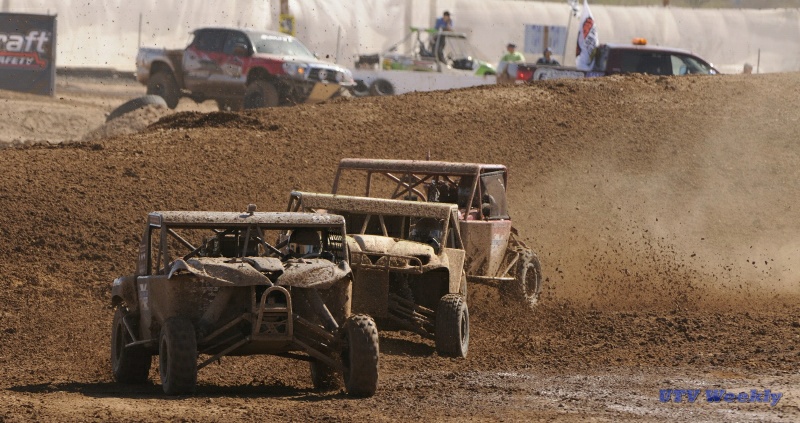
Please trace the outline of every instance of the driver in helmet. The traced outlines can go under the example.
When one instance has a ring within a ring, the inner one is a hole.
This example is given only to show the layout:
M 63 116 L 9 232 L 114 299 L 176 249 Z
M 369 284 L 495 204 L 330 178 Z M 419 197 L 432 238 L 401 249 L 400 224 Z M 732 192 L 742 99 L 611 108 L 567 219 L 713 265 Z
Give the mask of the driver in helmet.
M 290 236 L 288 245 L 290 254 L 293 257 L 299 258 L 314 255 L 319 255 L 322 251 L 322 239 L 319 231 L 305 228 L 293 230 Z

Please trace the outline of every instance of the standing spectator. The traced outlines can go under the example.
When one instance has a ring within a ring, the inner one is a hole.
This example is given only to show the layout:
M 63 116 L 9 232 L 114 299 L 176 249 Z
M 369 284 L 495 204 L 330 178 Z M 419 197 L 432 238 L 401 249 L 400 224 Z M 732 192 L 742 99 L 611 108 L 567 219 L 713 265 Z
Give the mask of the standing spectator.
M 526 60 L 522 54 L 515 51 L 516 47 L 515 43 L 509 43 L 507 46 L 507 52 L 500 60 L 503 62 L 523 62 Z
M 743 74 L 752 74 L 753 68 L 753 66 L 749 63 L 745 63 L 743 67 Z
M 454 26 L 449 11 L 444 11 L 443 16 L 437 19 L 435 23 L 435 28 L 433 28 L 437 30 L 448 31 L 452 31 Z
M 444 54 L 444 50 L 446 39 L 446 37 L 439 34 L 434 34 L 431 38 L 431 49 L 434 50 L 439 61 L 445 63 L 446 59 Z M 451 18 L 449 11 L 444 11 L 442 17 L 436 20 L 434 29 L 438 31 L 453 31 L 453 21 Z
M 525 61 L 524 56 L 520 53 L 516 52 L 516 45 L 510 42 L 507 46 L 507 53 L 502 56 L 498 65 L 498 69 L 497 82 L 501 84 L 504 83 L 514 83 L 516 76 L 516 66 L 511 64 Z
M 556 60 L 551 58 L 552 54 L 552 50 L 548 46 L 543 53 L 543 57 L 537 60 L 536 65 L 552 66 L 560 66 L 560 63 Z

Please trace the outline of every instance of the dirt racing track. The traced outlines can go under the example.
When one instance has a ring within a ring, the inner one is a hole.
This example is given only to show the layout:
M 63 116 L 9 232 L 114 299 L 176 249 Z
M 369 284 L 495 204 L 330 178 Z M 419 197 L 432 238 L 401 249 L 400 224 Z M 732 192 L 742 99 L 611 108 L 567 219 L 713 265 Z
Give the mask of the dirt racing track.
M 326 104 L 262 110 L 238 114 L 200 111 L 170 114 L 138 133 L 104 132 L 103 115 L 124 100 L 112 81 L 77 84 L 57 101 L 0 92 L 0 110 L 10 143 L 32 137 L 13 123 L 27 107 L 40 109 L 50 131 L 40 138 L 51 141 L 90 140 L 52 145 L 14 146 L 0 150 L 0 209 L 4 211 L 0 244 L 0 421 L 251 421 L 265 418 L 271 421 L 387 421 L 421 419 L 429 421 L 535 421 L 539 420 L 596 421 L 798 421 L 800 417 L 800 191 L 799 74 L 673 78 L 638 76 L 542 83 L 521 87 L 491 87 L 380 98 L 342 99 Z M 381 370 L 378 394 L 368 399 L 350 399 L 341 392 L 313 392 L 306 364 L 272 357 L 227 358 L 200 371 L 197 395 L 164 399 L 154 364 L 149 385 L 130 388 L 113 382 L 109 366 L 110 281 L 132 271 L 145 215 L 152 210 L 243 210 L 249 202 L 264 210 L 284 210 L 291 189 L 329 192 L 336 164 L 341 157 L 424 158 L 428 152 L 436 160 L 501 163 L 510 166 L 510 212 L 525 241 L 540 253 L 546 283 L 541 305 L 532 313 L 504 301 L 493 287 L 472 284 L 469 294 L 472 334 L 467 360 L 438 358 L 432 343 L 406 331 L 381 331 Z M 735 393 L 769 389 L 783 394 L 778 403 L 708 403 L 704 392 L 695 403 L 660 402 L 661 389 L 725 389 Z M 167 113 L 142 111 L 137 119 L 154 120 Z M 31 112 L 18 125 L 37 126 Z M 97 83 L 112 93 L 97 95 Z

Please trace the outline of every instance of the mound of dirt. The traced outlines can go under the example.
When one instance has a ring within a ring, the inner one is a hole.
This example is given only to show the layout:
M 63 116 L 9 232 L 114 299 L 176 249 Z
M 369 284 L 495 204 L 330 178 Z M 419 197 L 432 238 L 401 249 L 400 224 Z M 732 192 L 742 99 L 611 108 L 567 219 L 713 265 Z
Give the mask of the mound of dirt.
M 637 76 L 539 83 L 520 87 L 491 87 L 354 100 L 243 113 L 180 113 L 163 118 L 143 132 L 68 146 L 24 148 L 0 151 L 0 167 L 11 170 L 0 181 L 0 205 L 7 223 L 1 226 L 0 301 L 0 360 L 4 382 L 12 385 L 83 381 L 109 381 L 108 350 L 111 314 L 107 307 L 112 278 L 132 272 L 146 213 L 153 210 L 243 210 L 249 202 L 264 210 L 284 210 L 290 189 L 329 192 L 337 160 L 343 157 L 404 158 L 458 161 L 503 163 L 510 167 L 509 203 L 515 226 L 541 256 L 546 283 L 541 307 L 530 314 L 501 299 L 493 287 L 471 286 L 469 301 L 473 331 L 469 359 L 461 361 L 430 357 L 424 365 L 438 372 L 540 367 L 587 370 L 613 365 L 658 366 L 689 365 L 782 371 L 797 367 L 800 348 L 798 253 L 800 210 L 794 202 L 798 195 L 792 176 L 800 169 L 797 119 L 799 74 L 672 78 Z M 202 371 L 200 383 L 237 386 L 281 383 L 308 387 L 306 371 L 288 362 L 233 358 L 235 367 L 212 366 Z M 403 331 L 386 334 L 382 341 L 384 377 L 412 374 L 433 350 L 430 343 Z M 418 381 L 416 396 L 437 395 L 437 386 Z M 244 367 L 253 379 L 242 381 Z M 392 389 L 410 389 L 399 382 Z
M 145 129 L 149 126 L 163 117 L 175 114 L 170 109 L 154 105 L 147 106 L 125 114 L 104 124 L 88 133 L 82 139 L 82 141 L 91 141 L 115 137 L 122 135 L 137 133 Z
M 184 112 L 175 114 L 161 119 L 151 125 L 151 129 L 173 129 L 216 128 L 245 129 L 258 131 L 263 130 L 276 130 L 280 127 L 274 124 L 268 125 L 264 123 L 256 117 L 245 113 L 237 113 L 220 111 L 207 113 L 193 112 Z

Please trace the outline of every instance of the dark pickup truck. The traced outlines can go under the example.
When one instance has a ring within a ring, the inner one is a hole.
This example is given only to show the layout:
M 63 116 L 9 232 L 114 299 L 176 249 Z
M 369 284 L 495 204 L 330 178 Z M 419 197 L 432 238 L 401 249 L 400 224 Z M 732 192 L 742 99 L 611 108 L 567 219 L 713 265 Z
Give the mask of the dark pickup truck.
M 295 38 L 281 33 L 230 28 L 202 28 L 193 32 L 194 37 L 189 46 L 181 50 L 171 50 L 148 48 L 140 48 L 136 61 L 138 81 L 147 86 L 147 94 L 162 96 L 170 108 L 176 108 L 180 97 L 187 96 L 198 102 L 209 99 L 216 100 L 221 109 L 233 109 L 269 107 L 287 104 L 312 103 L 326 100 L 338 94 L 342 88 L 347 88 L 355 84 L 351 72 L 346 68 L 320 60 Z
M 602 44 L 595 51 L 595 59 L 593 68 L 589 71 L 581 70 L 571 67 L 538 65 L 531 63 L 509 63 L 506 67 L 506 82 L 543 80 L 565 78 L 577 78 L 592 77 L 618 74 L 641 73 L 656 75 L 718 74 L 717 70 L 707 61 L 685 50 L 672 48 L 648 46 L 641 42 L 633 44 Z

